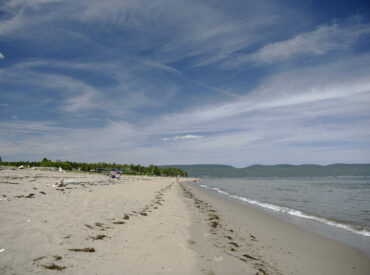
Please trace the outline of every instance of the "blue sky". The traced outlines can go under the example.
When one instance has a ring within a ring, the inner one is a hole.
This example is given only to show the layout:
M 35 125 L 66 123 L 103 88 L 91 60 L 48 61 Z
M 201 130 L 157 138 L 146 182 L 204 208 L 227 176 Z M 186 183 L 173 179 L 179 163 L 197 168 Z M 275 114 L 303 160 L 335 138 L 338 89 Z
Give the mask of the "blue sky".
M 370 163 L 370 13 L 367 1 L 256 1 L 217 1 L 165 0 L 161 1 L 83 0 L 64 1 L 54 0 L 1 0 L 0 5 L 0 154 L 4 160 L 39 160 L 43 158 L 93 162 L 100 161 L 148 164 L 180 164 L 213 163 L 228 164 L 241 167 L 253 164 L 302 163 Z

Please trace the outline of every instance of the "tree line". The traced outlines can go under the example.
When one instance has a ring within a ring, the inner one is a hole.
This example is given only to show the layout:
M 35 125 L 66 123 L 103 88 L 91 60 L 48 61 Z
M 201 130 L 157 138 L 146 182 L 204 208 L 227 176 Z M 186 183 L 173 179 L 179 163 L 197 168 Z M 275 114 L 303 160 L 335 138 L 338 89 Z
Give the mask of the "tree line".
M 161 168 L 155 165 L 151 165 L 147 167 L 139 165 L 129 164 L 121 164 L 101 162 L 95 163 L 80 162 L 64 161 L 59 160 L 55 161 L 45 158 L 41 161 L 25 161 L 7 162 L 3 162 L 0 156 L 0 161 L 1 165 L 6 166 L 14 166 L 18 167 L 22 165 L 25 167 L 53 167 L 58 168 L 60 167 L 64 170 L 69 171 L 73 170 L 89 172 L 93 172 L 101 170 L 112 169 L 119 169 L 123 174 L 132 175 L 164 176 L 176 176 L 187 177 L 187 172 L 181 169 L 177 168 L 167 167 Z

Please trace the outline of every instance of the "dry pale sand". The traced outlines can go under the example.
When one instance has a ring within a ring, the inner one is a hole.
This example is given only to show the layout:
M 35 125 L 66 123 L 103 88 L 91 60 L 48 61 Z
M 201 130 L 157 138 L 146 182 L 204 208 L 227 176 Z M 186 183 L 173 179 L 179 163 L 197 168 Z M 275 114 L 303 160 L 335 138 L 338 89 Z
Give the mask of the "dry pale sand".
M 0 254 L 0 274 L 55 274 L 57 270 L 48 268 L 58 268 L 63 269 L 60 273 L 71 274 L 197 274 L 196 265 L 197 256 L 187 243 L 190 237 L 189 228 L 191 224 L 190 214 L 181 198 L 178 187 L 173 184 L 175 179 L 131 176 L 123 177 L 119 180 L 109 179 L 105 176 L 72 173 L 44 172 L 27 169 L 14 171 L 8 170 L 0 171 L 0 249 L 5 249 Z M 73 180 L 81 184 L 58 188 L 51 186 L 61 178 Z M 69 249 L 83 249 L 92 247 L 96 252 L 76 252 Z
M 0 170 L 0 274 L 209 274 L 369 274 L 370 266 L 368 260 L 355 250 L 304 231 L 261 212 L 212 195 L 193 186 L 184 179 L 179 184 L 172 178 L 125 176 L 118 180 L 109 179 L 102 175 L 52 172 L 24 169 L 24 170 Z M 53 186 L 61 178 L 79 183 L 59 188 Z

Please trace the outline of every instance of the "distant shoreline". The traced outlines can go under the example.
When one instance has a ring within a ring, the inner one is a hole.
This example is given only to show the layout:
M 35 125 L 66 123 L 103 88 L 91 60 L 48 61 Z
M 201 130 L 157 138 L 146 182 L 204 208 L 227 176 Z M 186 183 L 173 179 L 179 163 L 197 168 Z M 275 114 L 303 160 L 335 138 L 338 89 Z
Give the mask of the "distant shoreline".
M 228 165 L 200 164 L 195 165 L 171 165 L 159 166 L 162 167 L 167 167 L 178 168 L 187 172 L 189 177 L 220 177 L 224 178 L 231 177 L 328 177 L 332 176 L 334 177 L 351 176 L 370 177 L 370 164 L 341 164 L 319 165 L 306 164 L 304 165 L 290 165 L 286 164 L 276 165 L 254 165 L 243 168 L 236 168 Z

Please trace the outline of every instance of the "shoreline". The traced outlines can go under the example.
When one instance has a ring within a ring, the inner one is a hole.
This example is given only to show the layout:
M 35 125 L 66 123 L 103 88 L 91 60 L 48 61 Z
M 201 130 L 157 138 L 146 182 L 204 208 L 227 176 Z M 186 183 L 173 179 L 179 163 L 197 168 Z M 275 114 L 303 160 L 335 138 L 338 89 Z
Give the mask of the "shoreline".
M 367 274 L 370 267 L 370 262 L 361 251 L 338 242 L 324 238 L 278 218 L 261 210 L 222 196 L 211 191 L 192 184 L 187 184 L 187 188 L 199 199 L 211 205 L 217 212 L 224 226 L 219 230 L 222 238 L 230 228 L 237 228 L 237 230 L 231 229 L 238 232 L 238 237 L 250 251 L 272 263 L 276 270 L 282 274 Z M 222 246 L 227 249 L 231 248 L 227 246 L 227 242 L 223 241 Z M 251 240 L 250 236 L 256 237 Z
M 341 221 L 337 221 L 307 213 L 296 209 L 269 203 L 267 203 L 237 195 L 232 195 L 225 191 L 215 187 L 210 187 L 203 184 L 198 184 L 197 186 L 205 189 L 217 196 L 229 199 L 246 206 L 255 208 L 278 218 L 284 221 L 298 226 L 304 230 L 309 231 L 320 236 L 346 245 L 361 251 L 370 260 L 370 241 L 369 234 L 370 232 L 364 229 L 361 231 L 357 230 L 350 224 Z
M 50 274 L 56 272 L 63 274 L 181 274 L 207 275 L 224 274 L 276 275 L 297 274 L 366 274 L 370 267 L 370 261 L 354 249 L 320 237 L 254 208 L 215 195 L 206 190 L 192 184 L 189 179 L 181 178 L 179 183 L 173 178 L 138 176 L 123 176 L 119 179 L 111 179 L 100 174 L 62 173 L 24 169 L 24 170 L 0 170 L 0 205 L 1 209 L 0 230 L 0 274 Z M 74 183 L 60 187 L 54 186 L 61 178 Z

